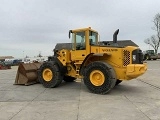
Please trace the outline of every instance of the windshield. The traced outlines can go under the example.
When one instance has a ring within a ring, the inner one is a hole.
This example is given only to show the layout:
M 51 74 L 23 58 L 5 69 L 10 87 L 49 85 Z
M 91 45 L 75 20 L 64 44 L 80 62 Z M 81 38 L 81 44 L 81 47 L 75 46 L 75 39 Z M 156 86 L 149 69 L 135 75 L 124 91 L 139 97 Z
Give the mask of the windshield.
M 154 54 L 154 50 L 148 50 L 148 53 L 153 54 Z
M 91 31 L 89 31 L 89 37 L 90 45 L 97 45 L 98 43 L 98 33 Z

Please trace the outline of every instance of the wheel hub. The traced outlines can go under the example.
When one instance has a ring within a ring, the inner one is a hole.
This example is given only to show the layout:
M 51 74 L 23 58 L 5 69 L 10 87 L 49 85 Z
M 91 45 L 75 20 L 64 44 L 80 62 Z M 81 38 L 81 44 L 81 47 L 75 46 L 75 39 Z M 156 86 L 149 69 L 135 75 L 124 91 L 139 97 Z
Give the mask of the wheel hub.
M 51 81 L 53 76 L 53 74 L 51 70 L 47 68 L 43 70 L 43 79 L 46 81 Z
M 95 70 L 91 72 L 90 75 L 90 79 L 91 83 L 95 86 L 100 86 L 104 83 L 105 79 L 105 78 L 104 74 L 100 71 L 99 70 Z

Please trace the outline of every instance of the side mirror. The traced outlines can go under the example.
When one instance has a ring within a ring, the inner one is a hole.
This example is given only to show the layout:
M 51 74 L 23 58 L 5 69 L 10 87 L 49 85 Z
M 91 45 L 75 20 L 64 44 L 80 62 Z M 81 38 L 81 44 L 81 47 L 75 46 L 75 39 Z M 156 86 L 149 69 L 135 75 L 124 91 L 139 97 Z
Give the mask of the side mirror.
M 69 30 L 69 38 L 70 40 L 70 35 L 72 32 L 72 30 Z

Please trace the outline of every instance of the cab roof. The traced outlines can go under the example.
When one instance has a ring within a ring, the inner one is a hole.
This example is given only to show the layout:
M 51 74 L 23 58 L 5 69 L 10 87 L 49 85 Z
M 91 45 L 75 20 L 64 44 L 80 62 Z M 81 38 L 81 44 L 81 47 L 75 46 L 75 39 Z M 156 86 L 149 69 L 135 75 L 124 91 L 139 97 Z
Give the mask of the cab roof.
M 87 31 L 88 30 L 98 33 L 96 30 L 94 30 L 90 27 L 86 28 L 81 28 L 72 30 L 70 31 L 74 32 Z

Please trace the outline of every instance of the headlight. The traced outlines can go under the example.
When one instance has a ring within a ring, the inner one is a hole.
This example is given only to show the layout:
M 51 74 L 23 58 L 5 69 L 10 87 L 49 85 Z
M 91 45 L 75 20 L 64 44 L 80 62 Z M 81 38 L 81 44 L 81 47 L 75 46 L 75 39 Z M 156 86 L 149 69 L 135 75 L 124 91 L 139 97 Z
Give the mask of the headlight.
M 136 55 L 132 55 L 132 60 L 135 61 L 136 61 Z

